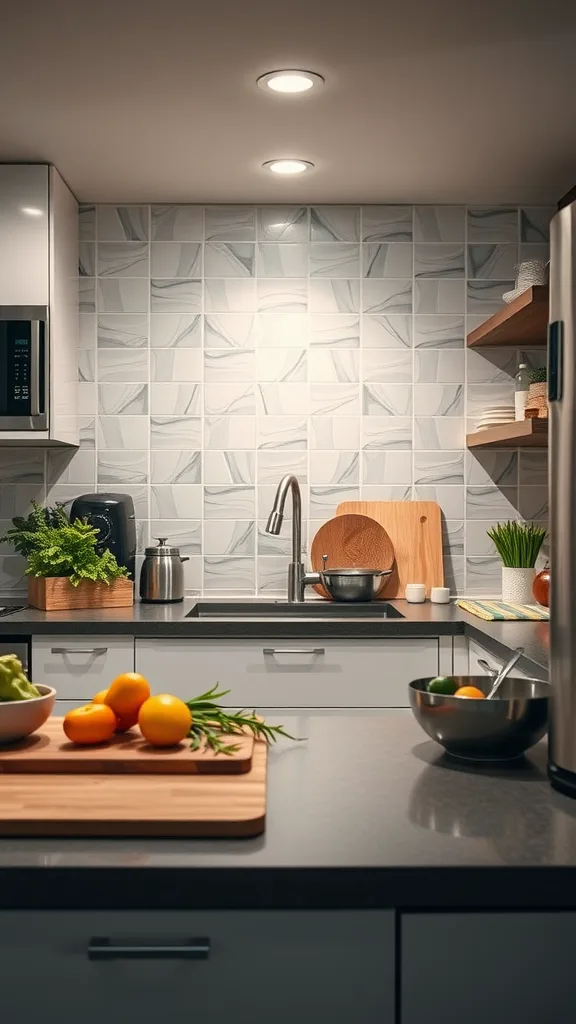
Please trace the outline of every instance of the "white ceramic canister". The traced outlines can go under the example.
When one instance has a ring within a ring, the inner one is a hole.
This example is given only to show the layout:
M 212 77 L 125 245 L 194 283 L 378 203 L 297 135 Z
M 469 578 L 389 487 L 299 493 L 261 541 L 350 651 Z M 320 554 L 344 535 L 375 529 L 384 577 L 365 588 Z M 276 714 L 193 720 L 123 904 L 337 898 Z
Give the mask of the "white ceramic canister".
M 502 566 L 502 599 L 504 602 L 517 604 L 528 605 L 534 604 L 535 600 L 533 596 L 532 589 L 535 573 L 535 568 L 530 568 L 508 567 Z

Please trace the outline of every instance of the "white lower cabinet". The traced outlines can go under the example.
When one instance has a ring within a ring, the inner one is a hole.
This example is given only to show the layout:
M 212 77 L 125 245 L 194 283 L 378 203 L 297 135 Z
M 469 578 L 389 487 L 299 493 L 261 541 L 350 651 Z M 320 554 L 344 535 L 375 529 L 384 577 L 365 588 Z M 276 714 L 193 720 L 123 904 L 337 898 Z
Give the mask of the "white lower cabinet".
M 573 967 L 576 942 L 576 913 L 531 912 L 527 913 L 458 913 L 401 915 L 401 1024 L 420 1024 L 439 1021 L 443 1024 L 566 1024 L 574 1019 L 574 992 Z
M 339 1024 L 374 1020 L 381 1024 L 394 1023 L 394 914 L 386 911 L 74 911 L 70 912 L 0 911 L 0 962 L 2 966 L 2 1003 L 8 1018 L 23 1021 L 58 1020 L 59 1024 L 125 1024 L 129 1020 L 150 1024 L 169 1019 L 245 1024 L 318 1024 L 319 1020 Z M 186 950 L 196 949 L 199 959 L 186 958 Z
M 66 713 L 60 702 L 71 702 L 70 707 L 90 701 L 95 693 L 108 687 L 113 679 L 121 673 L 134 670 L 134 638 L 126 636 L 32 636 L 32 680 L 54 687 L 57 691 L 58 701 L 57 713 Z
M 136 639 L 136 670 L 146 676 L 154 692 L 171 692 L 185 699 L 201 693 L 218 683 L 221 689 L 231 690 L 225 701 L 230 706 L 261 707 L 323 708 L 408 707 L 407 684 L 414 678 L 437 675 L 439 664 L 439 638 L 323 639 L 307 640 L 222 640 Z

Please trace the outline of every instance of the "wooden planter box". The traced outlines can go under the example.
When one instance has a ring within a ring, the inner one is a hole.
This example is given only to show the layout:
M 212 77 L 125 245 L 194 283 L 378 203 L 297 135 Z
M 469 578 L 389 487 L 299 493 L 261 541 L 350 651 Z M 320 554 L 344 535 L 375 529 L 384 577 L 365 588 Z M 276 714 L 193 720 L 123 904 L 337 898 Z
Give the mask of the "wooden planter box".
M 116 580 L 109 585 L 87 581 L 83 581 L 76 587 L 72 586 L 68 578 L 52 577 L 53 578 L 28 577 L 28 601 L 31 606 L 43 610 L 50 611 L 74 609 L 127 607 L 132 605 L 134 598 L 132 581 L 125 579 Z

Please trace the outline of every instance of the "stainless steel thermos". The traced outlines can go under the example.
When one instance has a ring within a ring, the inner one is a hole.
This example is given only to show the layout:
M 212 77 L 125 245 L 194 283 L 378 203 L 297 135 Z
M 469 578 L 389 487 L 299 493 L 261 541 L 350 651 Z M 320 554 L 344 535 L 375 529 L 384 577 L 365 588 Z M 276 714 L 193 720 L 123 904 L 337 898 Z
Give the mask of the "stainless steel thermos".
M 158 603 L 168 603 L 182 601 L 184 597 L 184 577 L 183 562 L 187 561 L 188 557 L 181 557 L 179 549 L 166 545 L 166 538 L 158 538 L 158 545 L 154 547 L 146 547 L 140 575 L 140 597 L 143 602 Z

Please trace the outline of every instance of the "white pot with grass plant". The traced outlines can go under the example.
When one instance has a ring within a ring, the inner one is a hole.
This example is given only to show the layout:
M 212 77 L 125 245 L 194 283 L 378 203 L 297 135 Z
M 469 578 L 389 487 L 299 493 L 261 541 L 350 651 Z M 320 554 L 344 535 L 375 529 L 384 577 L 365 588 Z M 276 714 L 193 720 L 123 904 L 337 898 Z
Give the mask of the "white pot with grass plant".
M 502 600 L 507 603 L 526 605 L 535 603 L 532 590 L 535 574 L 536 561 L 546 535 L 546 529 L 535 525 L 518 521 L 511 521 L 499 524 L 486 532 L 493 542 L 502 561 Z

